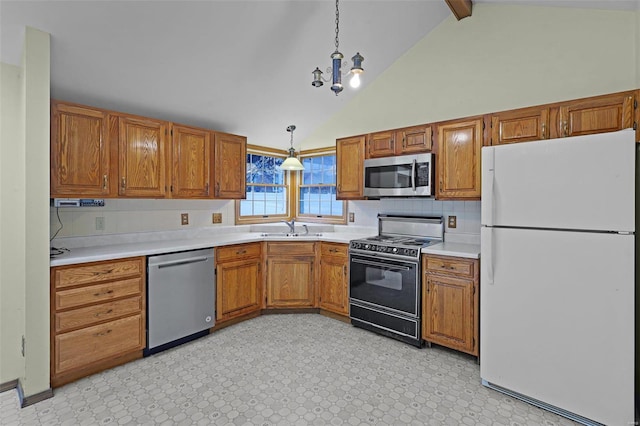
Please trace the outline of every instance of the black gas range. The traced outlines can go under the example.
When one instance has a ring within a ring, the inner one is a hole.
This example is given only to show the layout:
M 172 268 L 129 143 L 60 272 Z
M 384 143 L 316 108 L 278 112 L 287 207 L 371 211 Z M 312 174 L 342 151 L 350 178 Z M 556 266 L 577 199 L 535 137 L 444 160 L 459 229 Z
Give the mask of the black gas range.
M 379 236 L 351 241 L 349 250 L 350 270 L 350 317 L 353 325 L 395 338 L 419 347 L 422 343 L 421 334 L 421 268 L 420 257 L 422 248 L 442 242 L 444 230 L 443 219 L 439 216 L 414 216 L 387 214 L 379 214 L 378 219 Z

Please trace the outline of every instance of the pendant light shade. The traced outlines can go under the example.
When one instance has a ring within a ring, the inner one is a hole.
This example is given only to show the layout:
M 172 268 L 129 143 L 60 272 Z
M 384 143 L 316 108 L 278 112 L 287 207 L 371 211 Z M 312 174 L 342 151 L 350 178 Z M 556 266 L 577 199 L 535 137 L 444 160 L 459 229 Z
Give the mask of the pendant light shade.
M 293 132 L 297 127 L 294 125 L 289 125 L 286 130 L 291 133 L 291 138 L 290 142 L 289 155 L 285 160 L 280 166 L 281 170 L 286 170 L 295 171 L 304 170 L 304 167 L 299 160 L 295 157 L 295 150 L 293 147 Z

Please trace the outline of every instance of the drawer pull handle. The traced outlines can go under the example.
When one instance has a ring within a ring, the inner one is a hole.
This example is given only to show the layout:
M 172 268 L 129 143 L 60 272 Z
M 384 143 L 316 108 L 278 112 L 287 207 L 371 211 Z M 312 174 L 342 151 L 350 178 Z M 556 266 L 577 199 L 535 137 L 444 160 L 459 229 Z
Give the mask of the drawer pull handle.
M 100 316 L 104 314 L 105 315 L 109 314 L 113 312 L 113 309 L 110 309 L 105 312 L 99 312 L 95 314 L 95 317 L 99 318 Z
M 104 336 L 112 332 L 112 330 L 110 329 L 103 332 L 97 333 L 94 334 L 95 337 L 99 337 Z
M 111 294 L 115 291 L 111 290 L 106 291 L 102 292 L 94 293 L 94 296 L 99 296 L 109 294 Z
M 108 270 L 103 271 L 99 271 L 93 272 L 94 277 L 95 276 L 97 276 L 105 274 L 109 274 L 113 273 L 114 269 L 110 269 Z
M 334 253 L 338 252 L 338 250 L 334 248 L 332 248 L 328 250 L 330 251 L 328 252 Z
M 236 253 L 237 255 L 246 254 L 246 250 L 240 250 L 236 251 Z

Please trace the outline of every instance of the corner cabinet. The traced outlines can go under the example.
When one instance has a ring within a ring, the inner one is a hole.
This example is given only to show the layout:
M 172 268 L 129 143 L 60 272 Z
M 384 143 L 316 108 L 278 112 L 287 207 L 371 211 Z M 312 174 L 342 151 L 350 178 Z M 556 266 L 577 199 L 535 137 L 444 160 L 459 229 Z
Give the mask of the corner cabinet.
M 348 301 L 349 289 L 348 256 L 348 244 L 320 242 L 320 255 L 319 308 L 345 316 L 349 316 L 349 305 Z
M 366 135 L 340 139 L 336 140 L 336 150 L 337 172 L 336 180 L 337 188 L 336 199 L 340 200 L 357 199 L 364 199 L 364 163 Z
M 262 306 L 262 290 L 263 286 L 262 273 L 261 243 L 257 242 L 216 248 L 216 321 L 221 322 L 252 313 L 260 311 Z
M 51 357 L 51 385 L 56 387 L 96 372 L 142 357 L 142 351 L 146 344 L 145 335 L 145 314 L 146 310 L 145 293 L 145 257 L 56 267 L 51 269 Z
M 211 182 L 212 178 L 212 167 L 211 132 L 203 129 L 173 124 L 171 130 L 172 168 L 170 193 L 173 198 L 212 198 Z
M 266 308 L 307 308 L 316 306 L 315 285 L 315 268 L 316 244 L 312 242 L 267 242 L 267 271 L 266 294 Z
M 50 138 L 51 160 L 51 174 L 50 191 L 51 197 L 88 196 L 107 197 L 114 196 L 116 179 L 112 172 L 112 154 L 108 131 L 107 113 L 101 110 L 83 106 L 52 101 L 51 106 L 51 134 Z
M 167 192 L 166 184 L 167 180 L 166 170 L 171 170 L 165 162 L 167 157 L 167 140 L 169 123 L 151 119 L 118 114 L 111 117 L 112 131 L 116 138 L 119 149 L 119 172 L 118 195 L 122 197 L 153 198 L 164 198 Z
M 215 132 L 215 138 L 214 168 L 215 174 L 214 197 L 220 199 L 246 199 L 246 137 L 223 133 Z
M 422 319 L 423 339 L 429 343 L 434 343 L 474 355 L 479 356 L 479 261 L 475 259 L 429 255 L 424 255 L 422 259 L 423 267 L 422 304 Z
M 437 166 L 436 199 L 443 200 L 480 199 L 481 191 L 481 148 L 483 144 L 483 116 L 464 120 L 449 121 L 437 124 Z

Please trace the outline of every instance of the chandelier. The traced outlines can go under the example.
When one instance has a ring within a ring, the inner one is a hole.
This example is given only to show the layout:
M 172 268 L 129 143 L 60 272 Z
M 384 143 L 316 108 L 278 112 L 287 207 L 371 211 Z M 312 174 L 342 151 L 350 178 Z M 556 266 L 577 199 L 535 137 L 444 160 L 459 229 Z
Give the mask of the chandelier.
M 335 39 L 335 43 L 336 51 L 331 55 L 332 63 L 332 67 L 328 67 L 326 72 L 331 74 L 331 79 L 323 79 L 322 72 L 318 67 L 312 72 L 314 78 L 312 84 L 315 87 L 321 87 L 326 82 L 332 81 L 331 90 L 337 95 L 343 90 L 342 79 L 342 64 L 343 54 L 339 50 L 339 1 L 336 0 Z M 365 58 L 358 53 L 351 58 L 353 62 L 353 66 L 347 75 L 352 74 L 350 82 L 351 87 L 356 88 L 360 86 L 360 75 L 363 71 L 362 64 Z

